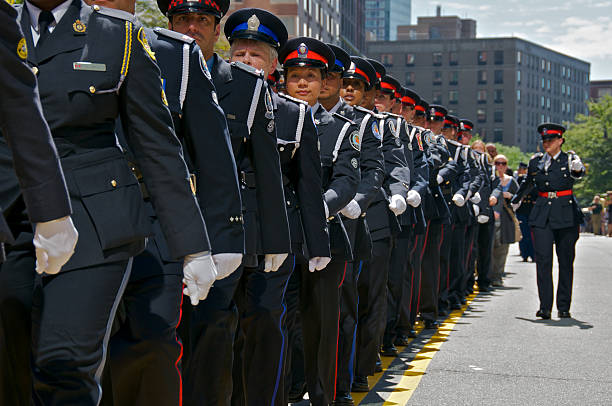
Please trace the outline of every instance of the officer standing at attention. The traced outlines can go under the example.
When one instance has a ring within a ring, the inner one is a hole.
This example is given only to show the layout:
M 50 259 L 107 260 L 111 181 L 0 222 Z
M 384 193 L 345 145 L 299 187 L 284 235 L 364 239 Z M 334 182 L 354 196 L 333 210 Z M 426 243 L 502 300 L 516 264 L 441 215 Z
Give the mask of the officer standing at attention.
M 245 253 L 241 267 L 226 278 L 218 281 L 214 285 L 209 299 L 194 309 L 190 322 L 189 331 L 190 358 L 186 360 L 183 371 L 185 377 L 184 392 L 185 400 L 190 404 L 230 404 L 232 391 L 232 374 L 233 344 L 237 327 L 238 315 L 234 297 L 245 268 L 258 269 L 262 260 L 264 272 L 277 271 L 290 251 L 290 240 L 276 135 L 273 106 L 263 72 L 240 62 L 228 63 L 214 53 L 214 46 L 220 34 L 220 20 L 229 8 L 229 0 L 191 1 L 179 2 L 164 0 L 160 8 L 165 7 L 170 29 L 195 38 L 214 83 L 218 100 L 226 116 L 239 178 L 243 209 L 242 216 L 233 220 L 244 224 L 245 234 Z
M 573 264 L 575 256 L 575 246 L 579 236 L 579 226 L 584 219 L 572 189 L 576 180 L 584 176 L 585 168 L 579 157 L 573 152 L 563 152 L 561 148 L 564 142 L 563 135 L 566 130 L 562 125 L 551 123 L 543 123 L 538 126 L 538 131 L 541 135 L 545 153 L 537 153 L 530 159 L 526 181 L 522 184 L 511 202 L 515 211 L 522 198 L 534 187 L 538 192 L 538 197 L 531 212 L 529 220 L 534 239 L 537 271 L 537 279 L 540 307 L 535 316 L 544 319 L 550 319 L 553 302 L 553 285 L 552 276 L 553 246 L 555 246 L 559 264 L 559 279 L 556 302 L 559 318 L 571 318 L 570 310 L 573 275 Z
M 325 212 L 321 195 L 321 163 L 318 148 L 318 138 L 309 105 L 305 102 L 290 96 L 272 94 L 278 147 L 281 163 L 287 211 L 291 228 L 292 252 L 276 273 L 263 272 L 263 266 L 256 270 L 246 270 L 237 294 L 240 313 L 241 346 L 235 348 L 235 355 L 240 362 L 234 364 L 234 377 L 243 377 L 244 382 L 234 382 L 234 397 L 231 403 L 254 405 L 285 403 L 285 360 L 288 342 L 287 338 L 285 297 L 286 287 L 294 269 L 308 273 L 323 270 L 331 259 Z M 281 20 L 266 10 L 251 8 L 237 10 L 227 19 L 224 30 L 230 44 L 230 62 L 242 62 L 263 71 L 266 77 L 276 69 L 278 50 L 287 40 L 287 31 Z
M 82 1 L 53 1 L 31 0 L 19 9 L 19 21 L 25 29 L 26 40 L 31 51 L 27 60 L 37 66 L 42 104 L 66 174 L 75 220 L 80 236 L 74 255 L 59 275 L 40 281 L 35 295 L 44 295 L 44 306 L 35 304 L 33 314 L 34 404 L 97 404 L 101 398 L 100 381 L 110 329 L 118 304 L 130 275 L 132 257 L 144 250 L 145 238 L 152 233 L 138 182 L 117 142 L 114 130 L 116 118 L 121 117 L 127 143 L 142 174 L 173 258 L 185 258 L 183 267 L 185 291 L 196 302 L 205 298 L 218 273 L 210 257 L 210 245 L 198 204 L 192 192 L 180 144 L 174 133 L 159 72 L 142 28 L 135 24 L 128 13 L 94 6 L 89 8 Z M 66 331 L 71 333 L 66 341 Z
M 312 110 L 318 132 L 322 170 L 322 186 L 324 205 L 329 227 L 332 260 L 323 271 L 310 274 L 303 272 L 300 282 L 300 307 L 304 347 L 305 373 L 310 402 L 315 406 L 331 404 L 335 397 L 336 370 L 340 293 L 348 262 L 352 260 L 352 249 L 346 230 L 338 213 L 355 197 L 360 178 L 359 171 L 359 156 L 361 144 L 357 126 L 350 120 L 339 114 L 328 113 L 319 103 L 318 99 L 328 71 L 335 64 L 335 55 L 327 45 L 313 38 L 297 37 L 288 41 L 280 51 L 279 58 L 284 68 L 287 94 L 308 102 Z
M 17 11 L 5 1 L 0 3 L 0 70 L 2 78 L 0 82 L 0 124 L 2 132 L 0 141 L 0 405 L 28 405 L 31 399 L 30 341 L 32 293 L 36 269 L 38 273 L 56 274 L 72 255 L 78 235 L 70 217 L 71 207 L 61 166 L 48 126 L 43 117 L 35 76 L 30 68 L 24 63 L 27 58 L 28 50 L 24 37 L 16 21 Z M 6 332 L 2 326 L 11 326 Z M 8 243 L 5 252 L 3 243 Z

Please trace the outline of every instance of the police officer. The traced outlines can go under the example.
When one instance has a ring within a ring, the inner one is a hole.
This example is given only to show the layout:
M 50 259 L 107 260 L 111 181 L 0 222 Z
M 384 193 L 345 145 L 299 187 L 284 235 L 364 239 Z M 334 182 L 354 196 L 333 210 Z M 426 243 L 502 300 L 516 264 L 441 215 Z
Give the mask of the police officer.
M 297 37 L 288 41 L 278 54 L 283 65 L 288 95 L 308 101 L 312 109 L 319 136 L 324 206 L 328 218 L 332 259 L 324 270 L 314 273 L 301 272 L 300 289 L 300 307 L 304 345 L 305 375 L 310 401 L 314 405 L 329 405 L 335 399 L 335 388 L 340 292 L 348 263 L 352 258 L 351 246 L 339 212 L 354 198 L 359 181 L 359 153 L 361 145 L 358 128 L 352 121 L 339 114 L 330 114 L 317 102 L 328 70 L 334 66 L 335 55 L 329 47 L 316 39 L 305 37 Z
M 535 262 L 534 246 L 529 225 L 529 218 L 531 211 L 538 196 L 538 192 L 534 189 L 529 193 L 524 196 L 520 206 L 516 211 L 516 216 L 520 226 L 522 238 L 519 242 L 519 246 L 520 252 L 523 262 L 527 262 L 530 257 Z M 517 182 L 519 186 L 527 180 L 528 165 L 524 162 L 520 162 L 518 167 Z
M 241 309 L 240 329 L 243 334 L 242 353 L 235 356 L 243 361 L 234 372 L 234 377 L 243 376 L 243 384 L 236 383 L 232 404 L 286 404 L 284 364 L 287 350 L 287 329 L 285 325 L 286 307 L 284 303 L 287 283 L 295 267 L 301 272 L 317 272 L 325 268 L 331 259 L 326 221 L 321 191 L 321 163 L 317 146 L 318 140 L 310 108 L 306 102 L 289 96 L 274 94 L 273 100 L 278 149 L 281 161 L 287 211 L 291 228 L 292 252 L 277 272 L 268 274 L 261 269 L 245 273 L 238 295 L 243 297 L 238 302 Z M 287 31 L 281 20 L 270 12 L 260 9 L 246 8 L 235 12 L 228 19 L 225 25 L 225 34 L 231 44 L 230 61 L 238 61 L 263 70 L 266 76 L 276 68 L 278 48 L 283 46 L 287 39 Z
M 144 248 L 145 237 L 151 233 L 138 183 L 117 143 L 114 131 L 114 121 L 120 114 L 125 130 L 126 138 L 153 202 L 173 259 L 185 257 L 183 270 L 187 293 L 194 302 L 205 298 L 216 276 L 207 235 L 197 202 L 192 192 L 179 141 L 174 134 L 158 70 L 142 29 L 133 22 L 130 14 L 98 7 L 87 7 L 81 1 L 30 2 L 20 9 L 20 23 L 26 27 L 37 27 L 26 32 L 26 39 L 32 50 L 28 60 L 37 65 L 42 104 L 62 161 L 74 210 L 75 225 L 81 231 L 74 255 L 58 276 L 43 280 L 37 293 L 44 294 L 44 310 L 37 302 L 34 309 L 34 403 L 98 404 L 100 396 L 99 382 L 111 324 L 130 273 L 132 257 Z M 70 331 L 70 339 L 66 340 L 65 331 Z
M 537 270 L 537 278 L 540 307 L 535 316 L 544 319 L 550 319 L 553 300 L 552 265 L 553 257 L 552 250 L 555 245 L 559 265 L 559 279 L 556 302 L 559 318 L 571 318 L 570 310 L 573 273 L 573 264 L 575 256 L 575 246 L 579 236 L 579 226 L 582 222 L 583 216 L 572 190 L 576 180 L 584 176 L 585 168 L 579 157 L 574 152 L 564 153 L 561 148 L 564 142 L 563 135 L 566 130 L 562 125 L 551 123 L 543 123 L 538 126 L 538 131 L 541 135 L 545 153 L 537 153 L 530 159 L 526 181 L 521 186 L 512 200 L 513 208 L 517 207 L 523 197 L 534 187 L 539 193 L 529 219 L 534 239 Z
M 0 327 L 0 404 L 22 405 L 31 403 L 30 342 L 32 293 L 36 268 L 39 273 L 56 274 L 73 253 L 77 238 L 77 234 L 70 217 L 71 207 L 58 155 L 42 113 L 35 76 L 25 62 L 28 50 L 23 34 L 16 22 L 17 12 L 5 1 L 0 6 L 0 69 L 2 73 L 0 88 L 3 96 L 0 102 L 0 121 L 3 130 L 0 139 Z M 9 243 L 5 258 L 4 243 Z M 4 330 L 3 326 L 10 326 L 10 330 Z

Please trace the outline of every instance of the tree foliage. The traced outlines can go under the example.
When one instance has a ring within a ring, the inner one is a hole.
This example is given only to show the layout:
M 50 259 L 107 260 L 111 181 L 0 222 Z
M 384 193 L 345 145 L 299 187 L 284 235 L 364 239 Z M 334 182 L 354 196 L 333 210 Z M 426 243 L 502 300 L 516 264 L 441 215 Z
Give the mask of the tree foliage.
M 575 123 L 566 123 L 568 129 L 564 136 L 565 140 L 564 151 L 573 150 L 579 155 L 587 167 L 587 174 L 583 180 L 577 184 L 574 190 L 577 197 L 581 203 L 586 204 L 591 202 L 594 195 L 602 194 L 608 190 L 612 190 L 612 111 L 612 97 L 608 95 L 602 98 L 598 103 L 588 102 L 590 115 L 586 116 L 581 114 L 577 115 Z
M 528 163 L 533 153 L 526 153 L 520 150 L 520 148 L 516 146 L 510 146 L 498 143 L 495 143 L 498 153 L 506 156 L 508 160 L 508 168 L 516 171 L 520 162 Z

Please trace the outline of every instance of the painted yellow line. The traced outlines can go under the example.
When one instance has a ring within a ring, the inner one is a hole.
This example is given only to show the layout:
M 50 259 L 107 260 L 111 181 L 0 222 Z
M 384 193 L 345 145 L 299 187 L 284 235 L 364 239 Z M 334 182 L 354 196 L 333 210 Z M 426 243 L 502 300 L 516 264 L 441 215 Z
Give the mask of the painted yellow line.
M 430 363 L 435 355 L 440 349 L 442 345 L 446 340 L 472 300 L 476 297 L 477 293 L 474 293 L 467 298 L 466 304 L 460 309 L 452 312 L 449 316 L 440 326 L 438 330 L 424 346 L 409 365 L 402 378 L 386 401 L 384 402 L 383 406 L 400 405 L 406 405 L 409 400 L 417 388 Z

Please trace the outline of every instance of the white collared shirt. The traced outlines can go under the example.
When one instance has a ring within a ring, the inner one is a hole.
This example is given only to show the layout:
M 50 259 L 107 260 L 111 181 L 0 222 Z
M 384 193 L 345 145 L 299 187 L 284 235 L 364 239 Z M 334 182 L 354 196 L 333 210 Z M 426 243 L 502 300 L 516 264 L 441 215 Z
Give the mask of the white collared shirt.
M 30 16 L 31 28 L 33 44 L 36 46 L 40 36 L 39 17 L 41 13 L 41 9 L 37 7 L 28 1 L 26 1 L 26 5 L 28 12 Z M 54 22 L 49 25 L 49 32 L 52 33 L 57 25 L 68 9 L 71 3 L 71 0 L 66 0 L 51 11 L 54 17 Z
M 340 97 L 339 101 L 328 111 L 331 113 L 337 113 L 338 109 L 344 104 L 344 100 Z
M 550 154 L 546 153 L 546 156 L 544 165 L 545 171 L 546 169 L 547 171 L 551 164 L 553 159 L 557 159 L 561 153 L 561 151 L 559 151 L 553 158 Z

